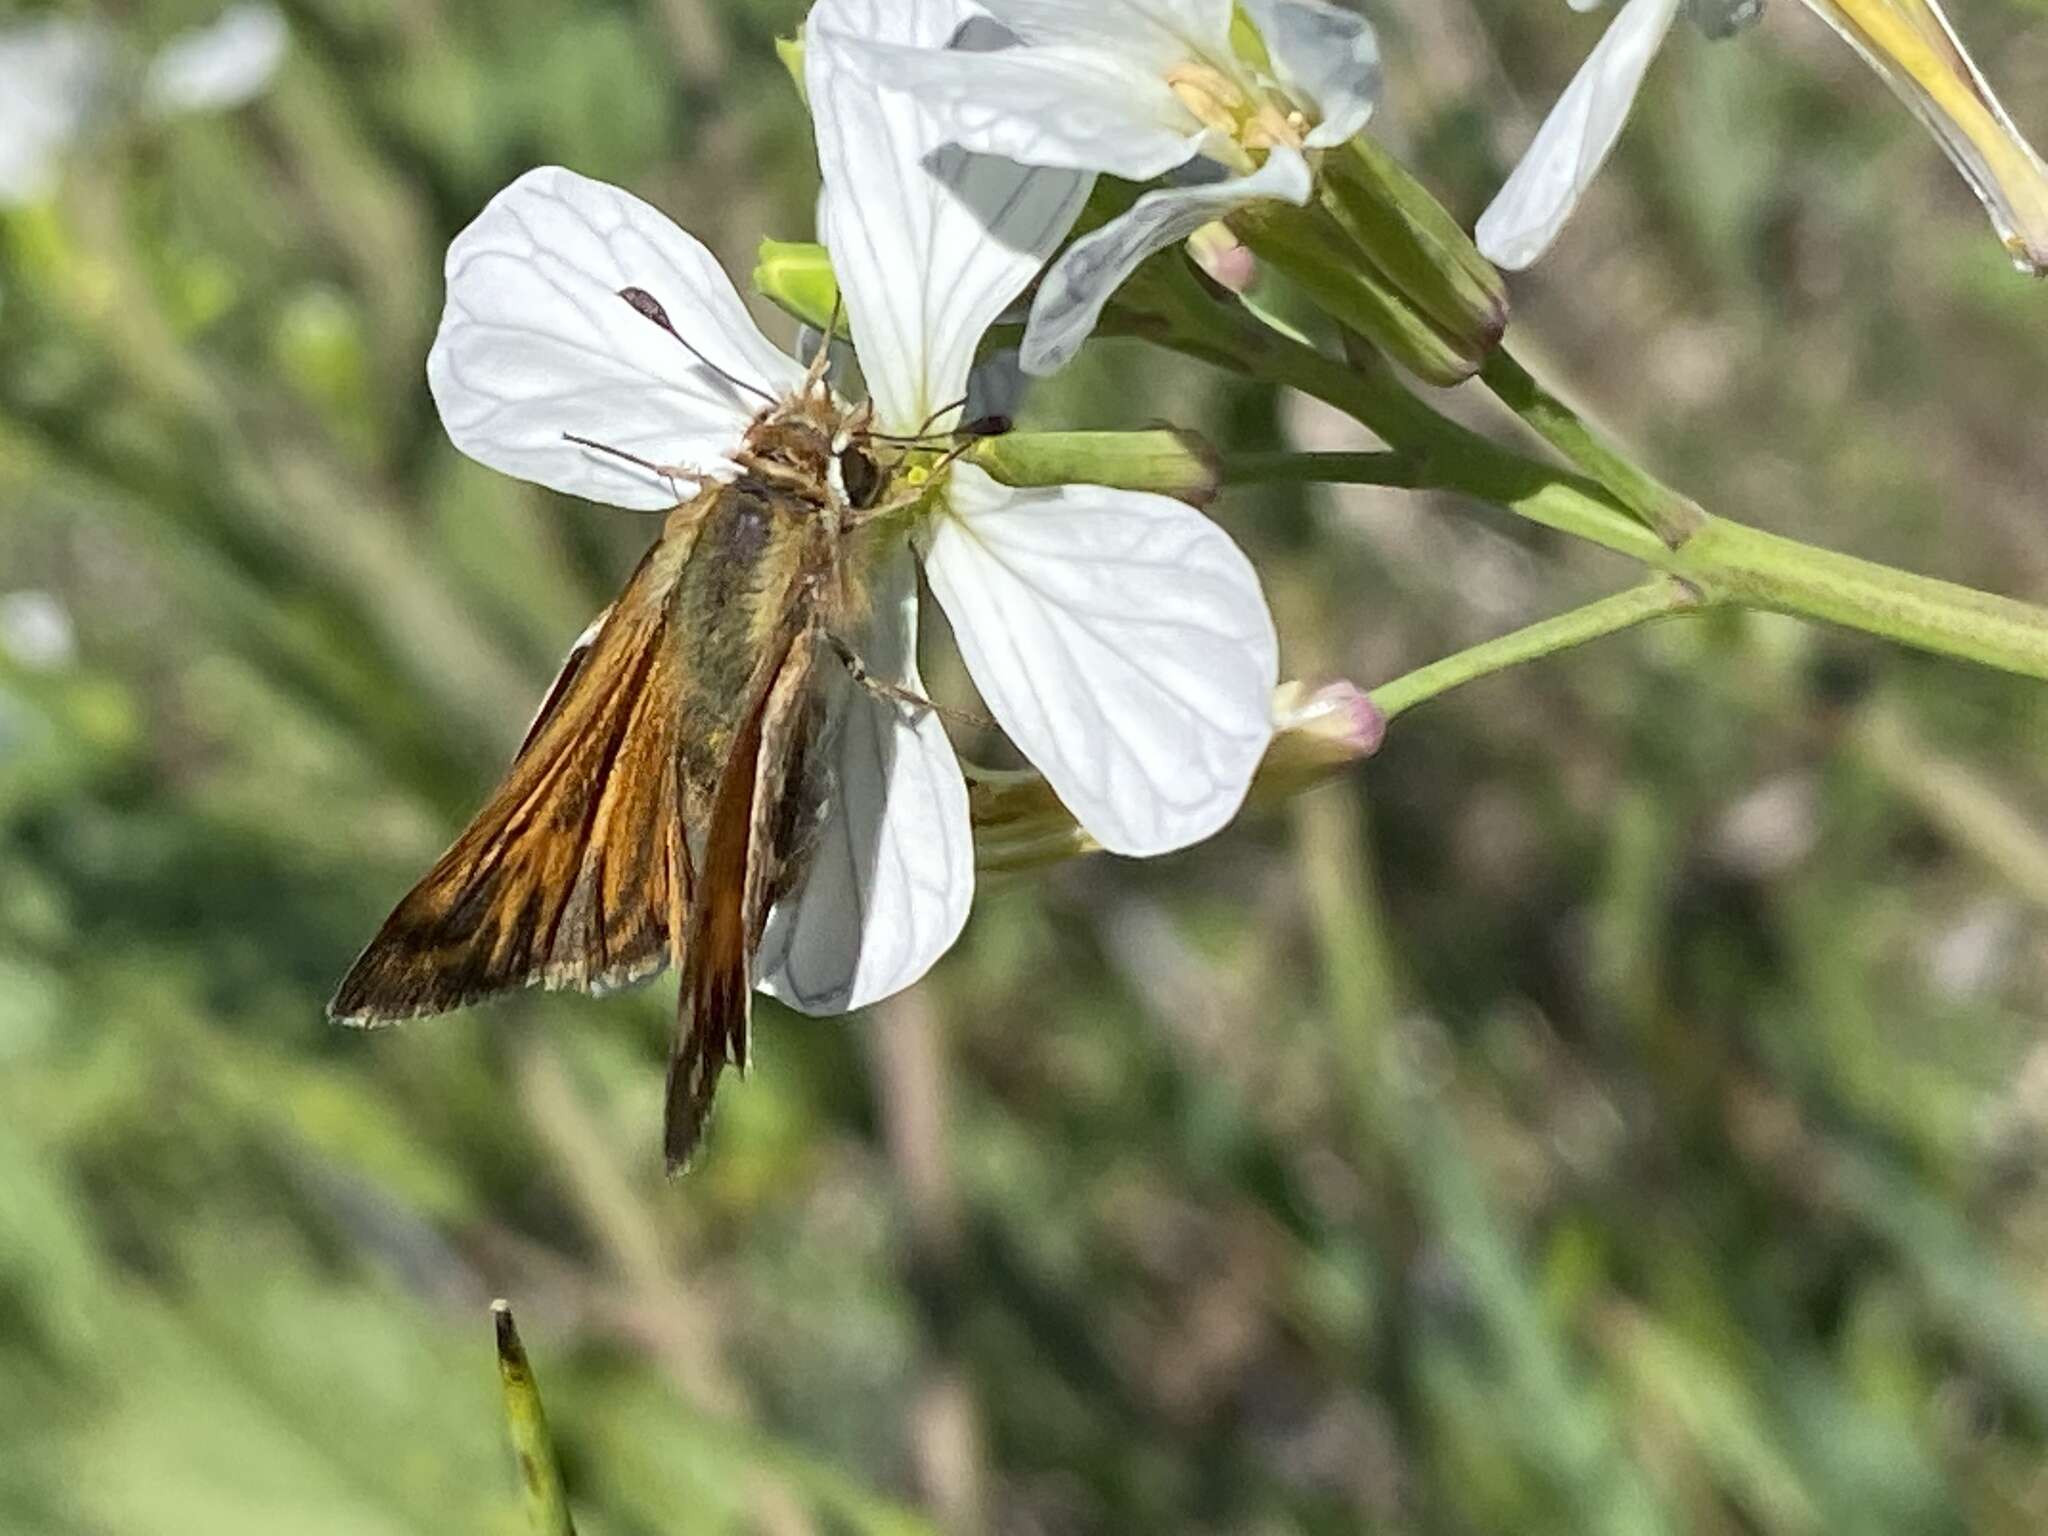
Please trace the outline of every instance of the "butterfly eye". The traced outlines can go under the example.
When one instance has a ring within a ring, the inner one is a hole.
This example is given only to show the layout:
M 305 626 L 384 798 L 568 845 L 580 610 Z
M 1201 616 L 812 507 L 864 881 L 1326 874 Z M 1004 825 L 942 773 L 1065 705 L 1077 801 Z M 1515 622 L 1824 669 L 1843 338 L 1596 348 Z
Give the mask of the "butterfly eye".
M 881 488 L 881 472 L 873 459 L 859 447 L 848 447 L 839 451 L 838 460 L 842 482 L 849 504 L 855 509 L 863 509 L 872 506 Z

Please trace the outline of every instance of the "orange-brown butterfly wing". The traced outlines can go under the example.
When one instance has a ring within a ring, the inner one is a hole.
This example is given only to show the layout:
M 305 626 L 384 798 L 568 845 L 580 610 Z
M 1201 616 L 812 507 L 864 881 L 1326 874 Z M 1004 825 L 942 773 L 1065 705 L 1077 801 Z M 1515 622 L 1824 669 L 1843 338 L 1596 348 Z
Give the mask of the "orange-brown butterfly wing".
M 800 849 L 794 845 L 807 829 L 809 808 L 792 802 L 793 793 L 801 797 L 818 702 L 812 689 L 820 642 L 817 631 L 805 626 L 775 651 L 741 730 L 734 740 L 713 802 L 685 947 L 677 1024 L 668 1076 L 664 1134 L 666 1163 L 671 1174 L 684 1168 L 700 1141 L 721 1072 L 729 1064 L 744 1070 L 748 1062 L 752 968 L 770 908 L 796 875 Z
M 397 907 L 344 979 L 328 1009 L 333 1018 L 351 1023 L 378 1024 L 447 1011 L 511 989 L 532 986 L 602 990 L 642 980 L 659 970 L 677 946 L 691 882 L 677 739 L 685 650 L 675 630 L 674 592 L 691 543 L 690 508 L 679 510 L 612 606 L 571 654 L 505 780 L 450 849 Z

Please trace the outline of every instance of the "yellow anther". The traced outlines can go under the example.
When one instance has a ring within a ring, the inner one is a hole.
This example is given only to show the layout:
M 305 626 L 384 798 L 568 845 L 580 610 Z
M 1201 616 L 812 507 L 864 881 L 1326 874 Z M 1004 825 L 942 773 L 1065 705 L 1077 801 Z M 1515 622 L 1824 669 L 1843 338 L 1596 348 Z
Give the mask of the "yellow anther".
M 1206 64 L 1187 62 L 1170 68 L 1164 78 L 1176 97 L 1201 124 L 1234 140 L 1238 139 L 1254 105 L 1237 83 L 1224 73 Z
M 1281 145 L 1301 149 L 1308 127 L 1306 118 L 1297 111 L 1283 111 L 1276 103 L 1261 103 L 1256 113 L 1243 125 L 1239 140 L 1247 149 L 1268 150 Z

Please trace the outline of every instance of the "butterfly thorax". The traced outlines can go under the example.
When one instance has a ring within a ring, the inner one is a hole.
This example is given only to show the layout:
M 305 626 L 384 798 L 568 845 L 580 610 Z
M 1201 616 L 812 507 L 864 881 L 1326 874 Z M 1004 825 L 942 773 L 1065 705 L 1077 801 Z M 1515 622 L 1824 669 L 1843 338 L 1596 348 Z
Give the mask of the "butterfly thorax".
M 868 448 L 868 408 L 847 408 L 825 390 L 806 388 L 762 412 L 747 429 L 735 459 L 742 471 L 786 488 L 822 514 L 834 516 L 843 527 L 849 514 L 870 505 L 880 489 L 882 474 Z
M 865 411 L 849 412 L 821 390 L 805 390 L 764 411 L 751 425 L 733 459 L 741 473 L 729 482 L 707 484 L 697 498 L 674 515 L 679 526 L 688 526 L 688 553 L 678 572 L 672 599 L 679 636 L 686 636 L 695 686 L 686 691 L 681 739 L 688 781 L 711 784 L 755 696 L 765 667 L 772 670 L 798 637 L 848 636 L 866 614 L 866 540 L 854 531 L 859 504 L 850 496 L 849 474 L 859 486 L 880 479 L 861 442 Z

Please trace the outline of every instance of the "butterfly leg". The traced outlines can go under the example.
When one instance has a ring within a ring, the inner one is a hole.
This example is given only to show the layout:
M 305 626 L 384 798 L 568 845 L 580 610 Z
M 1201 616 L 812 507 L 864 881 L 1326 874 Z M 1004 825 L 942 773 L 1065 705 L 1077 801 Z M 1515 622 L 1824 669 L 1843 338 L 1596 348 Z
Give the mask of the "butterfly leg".
M 993 729 L 994 723 L 981 715 L 944 706 L 913 690 L 877 677 L 848 642 L 838 635 L 827 632 L 827 639 L 856 685 L 883 701 L 908 710 L 914 719 L 930 712 L 952 723 L 979 729 Z
M 914 509 L 924 501 L 931 487 L 928 481 L 915 486 L 906 492 L 863 508 L 848 508 L 841 518 L 841 533 L 852 533 L 872 524 Z

